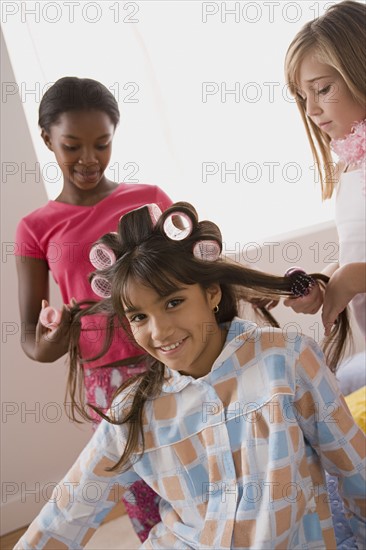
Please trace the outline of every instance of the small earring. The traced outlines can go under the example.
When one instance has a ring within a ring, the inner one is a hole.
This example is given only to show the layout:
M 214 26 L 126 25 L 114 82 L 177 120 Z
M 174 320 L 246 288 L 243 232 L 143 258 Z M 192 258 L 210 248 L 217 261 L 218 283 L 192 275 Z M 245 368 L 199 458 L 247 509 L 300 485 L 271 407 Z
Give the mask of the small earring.
M 219 311 L 219 305 L 216 305 L 213 310 L 213 311 L 216 315 Z
M 82 159 L 79 159 L 78 162 L 78 164 L 83 164 L 83 163 Z

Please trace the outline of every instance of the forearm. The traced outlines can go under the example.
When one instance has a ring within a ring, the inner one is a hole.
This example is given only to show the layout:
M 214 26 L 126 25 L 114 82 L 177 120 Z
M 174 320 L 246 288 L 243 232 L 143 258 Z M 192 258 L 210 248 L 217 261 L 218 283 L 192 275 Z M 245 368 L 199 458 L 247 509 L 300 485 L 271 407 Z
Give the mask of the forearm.
M 333 374 L 328 370 L 317 344 L 304 336 L 302 341 L 307 342 L 307 349 L 303 348 L 304 352 L 300 354 L 296 372 L 299 381 L 296 400 L 297 404 L 298 419 L 307 440 L 319 456 L 323 466 L 329 474 L 336 476 L 339 480 L 339 490 L 351 518 L 352 527 L 357 540 L 361 540 L 365 532 L 366 521 L 364 505 L 364 497 L 366 489 L 366 477 L 364 452 L 366 441 L 365 435 L 355 422 L 341 394 Z
M 345 264 L 342 268 L 344 272 L 344 276 L 349 280 L 349 286 L 354 295 L 361 293 L 366 293 L 366 263 L 362 262 Z
M 328 264 L 321 272 L 323 274 L 329 276 L 327 277 L 331 277 L 335 271 L 339 268 L 339 264 L 337 263 L 330 263 L 332 264 Z
M 21 336 L 21 345 L 24 352 L 29 358 L 35 361 L 49 363 L 55 361 L 67 353 L 69 344 L 68 336 L 60 334 L 56 339 L 52 339 L 46 334 L 38 336 L 37 333 L 37 329 L 35 325 L 25 325 L 25 322 L 22 327 Z
M 16 550 L 52 548 L 83 548 L 95 530 L 114 506 L 120 499 L 129 486 L 140 478 L 132 471 L 121 473 L 106 470 L 115 464 L 121 456 L 123 449 L 123 445 L 118 436 L 121 428 L 103 421 L 98 429 L 75 463 L 63 479 L 55 488 L 50 500 L 44 507 L 15 546 Z

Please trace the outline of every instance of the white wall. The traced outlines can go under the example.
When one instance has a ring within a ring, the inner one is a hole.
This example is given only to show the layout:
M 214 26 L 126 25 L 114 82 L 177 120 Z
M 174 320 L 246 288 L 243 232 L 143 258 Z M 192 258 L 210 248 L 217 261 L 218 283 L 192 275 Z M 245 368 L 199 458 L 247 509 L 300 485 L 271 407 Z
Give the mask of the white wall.
M 66 368 L 62 359 L 52 364 L 41 364 L 32 361 L 25 356 L 20 346 L 20 324 L 17 300 L 17 280 L 14 257 L 12 253 L 16 224 L 21 217 L 47 201 L 45 189 L 41 182 L 29 175 L 23 183 L 18 173 L 1 179 L 1 224 L 2 246 L 1 277 L 1 324 L 2 334 L 1 357 L 1 390 L 2 412 L 1 439 L 1 535 L 29 523 L 50 495 L 51 486 L 62 478 L 92 433 L 89 427 L 80 428 L 68 420 L 63 409 L 64 394 L 66 382 Z M 1 161 L 19 166 L 24 161 L 28 167 L 34 166 L 37 160 L 19 96 L 9 97 L 2 113 Z M 5 45 L 1 36 L 1 55 L 2 77 L 4 81 L 14 81 L 14 76 Z M 57 289 L 52 284 L 53 303 L 60 303 Z
M 133 180 L 161 185 L 174 200 L 189 199 L 196 205 L 202 216 L 214 218 L 222 229 L 225 243 L 230 248 L 240 230 L 240 239 L 250 240 L 333 219 L 332 202 L 321 204 L 319 183 L 314 183 L 313 159 L 297 109 L 285 86 L 283 63 L 286 50 L 292 38 L 305 22 L 324 13 L 326 7 L 339 1 L 313 0 L 290 1 L 206 2 L 176 0 L 171 2 L 155 0 L 125 2 L 115 0 L 67 2 L 28 2 L 4 1 L 3 30 L 13 63 L 15 78 L 4 91 L 10 97 L 18 88 L 41 168 L 55 161 L 38 136 L 37 113 L 42 92 L 55 80 L 65 75 L 88 76 L 102 81 L 114 93 L 120 104 L 121 123 L 114 141 L 114 151 L 109 175 L 118 179 L 128 178 L 135 166 Z M 44 171 L 46 190 L 51 199 L 59 193 L 60 172 L 50 167 Z M 222 197 L 231 197 L 230 209 L 223 205 Z

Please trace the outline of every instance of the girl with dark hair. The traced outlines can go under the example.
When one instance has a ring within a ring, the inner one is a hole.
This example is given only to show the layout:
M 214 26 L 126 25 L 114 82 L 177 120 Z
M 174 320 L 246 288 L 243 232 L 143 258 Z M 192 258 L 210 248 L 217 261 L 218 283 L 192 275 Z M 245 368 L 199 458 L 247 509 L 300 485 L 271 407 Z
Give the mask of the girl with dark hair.
M 300 334 L 284 334 L 279 328 L 263 327 L 237 317 L 239 300 L 306 294 L 319 276 L 292 270 L 284 277 L 277 277 L 246 268 L 221 257 L 222 242 L 219 228 L 210 221 L 199 222 L 194 208 L 186 203 L 177 203 L 162 213 L 156 205 L 150 204 L 122 216 L 117 233 L 108 233 L 94 246 L 91 261 L 97 269 L 91 276 L 91 287 L 104 300 L 93 306 L 80 304 L 73 309 L 73 340 L 75 345 L 80 319 L 101 310 L 112 319 L 116 314 L 131 340 L 150 357 L 149 369 L 123 384 L 94 436 L 15 548 L 79 548 L 84 546 L 121 493 L 128 497 L 131 485 L 142 479 L 160 495 L 161 522 L 152 529 L 142 548 L 181 548 L 288 549 L 335 548 L 335 538 L 325 482 L 325 468 L 339 477 L 351 524 L 361 548 L 365 538 L 365 436 L 353 421 L 320 349 L 313 340 Z M 72 353 L 71 363 L 75 365 L 78 354 Z M 94 488 L 92 496 L 88 495 L 90 485 Z
M 63 176 L 63 187 L 60 195 L 21 220 L 17 229 L 17 267 L 19 282 L 19 299 L 22 331 L 21 344 L 26 355 L 35 361 L 52 362 L 63 356 L 68 350 L 70 341 L 70 308 L 75 301 L 96 300 L 88 282 L 90 269 L 89 254 L 92 243 L 103 233 L 114 229 L 121 214 L 151 201 L 157 202 L 163 210 L 172 203 L 160 188 L 150 185 L 117 183 L 108 179 L 104 173 L 111 159 L 113 137 L 120 117 L 117 101 L 104 85 L 94 80 L 67 77 L 59 79 L 44 95 L 39 106 L 39 124 L 44 142 L 54 154 Z M 121 329 L 117 330 L 107 352 L 103 348 L 107 326 L 105 315 L 101 314 L 83 319 L 78 344 L 79 354 L 77 367 L 79 387 L 73 387 L 72 399 L 78 398 L 83 404 L 85 390 L 87 401 L 104 410 L 108 410 L 113 393 L 129 377 L 144 370 L 145 366 L 141 361 L 141 352 L 132 346 Z M 152 525 L 160 520 L 157 505 L 157 497 L 144 483 L 135 486 L 135 506 L 130 499 L 125 505 L 141 540 L 145 539 Z M 64 304 L 54 322 L 42 324 L 43 315 L 48 312 L 49 288 L 49 270 L 59 286 Z M 85 415 L 95 423 L 100 422 L 100 416 L 91 411 L 92 415 Z

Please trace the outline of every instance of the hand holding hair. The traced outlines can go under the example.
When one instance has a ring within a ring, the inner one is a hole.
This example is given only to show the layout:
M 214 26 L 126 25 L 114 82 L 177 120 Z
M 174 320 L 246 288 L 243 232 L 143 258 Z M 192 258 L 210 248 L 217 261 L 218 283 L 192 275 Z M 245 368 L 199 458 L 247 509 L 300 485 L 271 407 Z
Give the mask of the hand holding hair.
M 284 275 L 292 280 L 292 290 L 293 296 L 287 297 L 284 301 L 284 305 L 287 307 L 291 307 L 296 313 L 315 314 L 320 308 L 323 302 L 323 292 L 318 283 L 314 278 L 309 275 L 302 269 L 297 267 L 293 267 L 288 269 Z
M 77 306 L 73 298 L 70 305 L 64 304 L 61 310 L 51 307 L 46 300 L 42 300 L 42 308 L 39 317 L 38 323 L 36 327 L 36 335 L 37 351 L 35 359 L 41 362 L 52 362 L 67 352 L 68 348 L 72 314 L 72 309 Z
M 43 307 L 40 313 L 40 318 L 39 316 L 40 321 L 43 326 L 52 330 L 58 327 L 60 323 L 62 314 L 61 311 L 54 308 L 50 306 L 45 306 L 47 307 Z
M 344 311 L 351 300 L 358 294 L 366 292 L 366 264 L 361 262 L 356 262 L 351 264 L 347 264 L 337 269 L 331 277 L 325 289 L 322 314 L 322 319 L 325 330 L 325 336 L 329 336 L 333 326 L 336 322 L 339 315 Z

